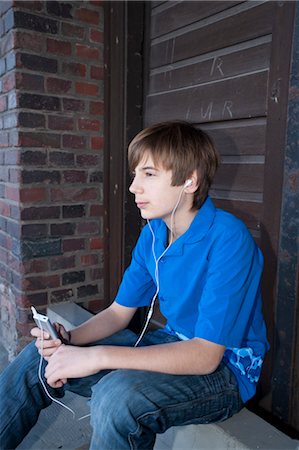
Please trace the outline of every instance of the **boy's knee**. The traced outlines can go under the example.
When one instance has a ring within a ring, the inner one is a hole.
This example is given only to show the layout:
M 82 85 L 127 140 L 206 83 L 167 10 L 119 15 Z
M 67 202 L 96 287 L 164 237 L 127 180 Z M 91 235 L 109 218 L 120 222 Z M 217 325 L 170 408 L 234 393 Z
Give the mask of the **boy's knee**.
M 110 373 L 104 377 L 92 388 L 91 411 L 92 414 L 109 417 L 113 420 L 125 416 L 135 417 L 140 414 L 143 402 L 143 396 L 140 384 L 134 371 L 126 370 L 118 370 Z

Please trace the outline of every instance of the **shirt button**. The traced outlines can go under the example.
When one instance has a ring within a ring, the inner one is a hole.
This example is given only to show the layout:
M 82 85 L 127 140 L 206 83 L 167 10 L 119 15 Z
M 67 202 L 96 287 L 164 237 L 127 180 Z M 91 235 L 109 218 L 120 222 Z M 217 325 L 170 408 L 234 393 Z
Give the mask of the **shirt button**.
M 164 298 L 163 297 L 159 297 L 159 301 L 164 302 Z

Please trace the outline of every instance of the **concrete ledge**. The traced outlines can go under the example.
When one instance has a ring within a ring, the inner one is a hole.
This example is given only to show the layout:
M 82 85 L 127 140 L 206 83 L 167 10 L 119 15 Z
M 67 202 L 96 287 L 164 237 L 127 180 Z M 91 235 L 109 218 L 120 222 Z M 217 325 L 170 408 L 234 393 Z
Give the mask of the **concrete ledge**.
M 157 436 L 155 450 L 252 450 L 256 449 L 261 450 L 299 450 L 299 441 L 290 438 L 282 433 L 262 419 L 245 408 L 242 411 L 233 417 L 221 423 L 205 425 L 191 425 L 179 427 L 172 427 L 163 434 Z M 48 309 L 49 318 L 54 322 L 56 321 L 61 323 L 69 330 L 90 318 L 93 315 L 76 304 L 71 302 L 64 303 L 51 305 Z M 81 448 L 89 448 L 87 444 Z
M 299 450 L 299 441 L 290 438 L 282 433 L 259 417 L 244 408 L 243 410 L 232 418 L 218 424 L 200 425 L 192 425 L 171 428 L 161 435 L 158 435 L 155 447 L 155 450 L 234 450 L 251 450 L 255 449 L 264 450 Z

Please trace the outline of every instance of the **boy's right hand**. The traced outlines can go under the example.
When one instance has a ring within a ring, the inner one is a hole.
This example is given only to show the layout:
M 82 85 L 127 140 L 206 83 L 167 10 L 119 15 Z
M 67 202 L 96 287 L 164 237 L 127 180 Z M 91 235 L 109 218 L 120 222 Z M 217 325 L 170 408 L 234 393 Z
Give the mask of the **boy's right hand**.
M 52 339 L 49 333 L 41 330 L 37 327 L 34 327 L 30 332 L 32 336 L 36 338 L 35 346 L 36 346 L 39 352 L 47 361 L 54 352 L 64 343 L 69 343 L 69 334 L 61 324 L 55 323 L 53 324 L 61 339 Z

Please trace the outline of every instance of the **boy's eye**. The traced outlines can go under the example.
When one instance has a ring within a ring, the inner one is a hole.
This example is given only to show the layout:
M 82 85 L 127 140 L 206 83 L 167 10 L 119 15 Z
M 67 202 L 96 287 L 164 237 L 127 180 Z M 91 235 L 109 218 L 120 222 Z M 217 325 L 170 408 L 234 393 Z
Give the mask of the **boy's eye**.
M 148 178 L 149 177 L 155 176 L 155 174 L 151 172 L 145 172 L 145 174 Z

